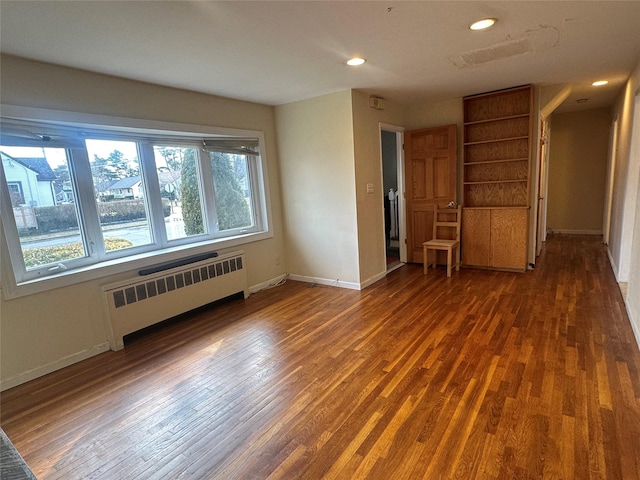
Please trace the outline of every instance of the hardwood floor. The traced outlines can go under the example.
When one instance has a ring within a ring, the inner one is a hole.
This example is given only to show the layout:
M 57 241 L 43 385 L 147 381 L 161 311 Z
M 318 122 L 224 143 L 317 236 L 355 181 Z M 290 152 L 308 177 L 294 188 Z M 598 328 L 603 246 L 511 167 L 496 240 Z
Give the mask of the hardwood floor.
M 551 236 L 535 270 L 524 274 L 463 269 L 448 279 L 443 269 L 424 277 L 421 265 L 404 266 L 362 292 L 292 282 L 211 309 L 131 338 L 123 352 L 108 352 L 2 393 L 2 426 L 39 479 L 277 479 L 622 479 L 640 479 L 640 354 L 602 244 L 597 237 Z

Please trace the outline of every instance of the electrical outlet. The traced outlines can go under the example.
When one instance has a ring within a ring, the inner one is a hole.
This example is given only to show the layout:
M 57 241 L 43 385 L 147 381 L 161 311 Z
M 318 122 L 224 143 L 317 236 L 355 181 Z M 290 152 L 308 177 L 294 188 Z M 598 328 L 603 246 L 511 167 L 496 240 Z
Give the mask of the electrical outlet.
M 276 265 L 280 265 L 281 261 L 281 259 L 280 255 L 276 255 L 275 258 L 275 263 Z

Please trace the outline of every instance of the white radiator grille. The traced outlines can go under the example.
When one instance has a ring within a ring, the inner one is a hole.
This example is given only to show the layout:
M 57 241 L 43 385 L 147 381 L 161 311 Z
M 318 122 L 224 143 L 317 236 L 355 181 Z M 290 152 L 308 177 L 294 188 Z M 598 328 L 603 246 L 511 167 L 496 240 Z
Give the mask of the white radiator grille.
M 242 292 L 247 296 L 246 272 L 242 253 L 235 253 L 205 260 L 149 275 L 138 277 L 127 282 L 104 287 L 108 316 L 107 328 L 110 334 L 110 342 L 112 350 L 118 350 L 124 347 L 122 336 L 169 318 L 236 293 Z

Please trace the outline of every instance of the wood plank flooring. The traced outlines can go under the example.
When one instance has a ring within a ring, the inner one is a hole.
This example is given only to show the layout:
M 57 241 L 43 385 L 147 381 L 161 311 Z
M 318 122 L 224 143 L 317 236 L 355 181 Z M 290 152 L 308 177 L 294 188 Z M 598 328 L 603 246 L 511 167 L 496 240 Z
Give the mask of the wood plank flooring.
M 556 236 L 549 239 L 535 270 L 524 274 L 463 269 L 448 280 L 441 269 L 424 276 L 420 265 L 406 265 L 362 292 L 293 282 L 221 305 L 130 339 L 124 351 L 108 352 L 2 393 L 2 426 L 39 479 L 393 479 L 640 479 L 640 354 L 602 244 L 597 237 Z

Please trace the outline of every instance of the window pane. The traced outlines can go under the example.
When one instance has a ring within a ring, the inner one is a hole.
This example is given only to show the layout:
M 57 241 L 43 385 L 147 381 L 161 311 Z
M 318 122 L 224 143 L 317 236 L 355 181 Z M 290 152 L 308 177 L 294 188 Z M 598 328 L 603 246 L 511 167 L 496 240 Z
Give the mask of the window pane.
M 137 150 L 136 142 L 101 140 L 86 140 L 87 152 L 89 157 L 100 224 L 106 252 L 152 243 L 152 236 Z
M 196 148 L 168 146 L 154 146 L 154 153 L 160 190 L 163 201 L 163 209 L 165 216 L 165 225 L 168 241 L 205 233 L 203 217 L 197 166 L 198 153 Z
M 218 227 L 220 231 L 236 229 L 245 229 L 254 226 L 254 219 L 251 186 L 247 156 L 234 154 L 215 152 L 210 152 L 211 163 L 214 180 L 214 194 L 218 219 Z
M 66 150 L 61 148 L 2 147 L 2 161 L 23 256 L 27 270 L 80 258 L 87 256 L 87 251 L 82 239 L 79 226 L 79 217 L 70 175 Z

